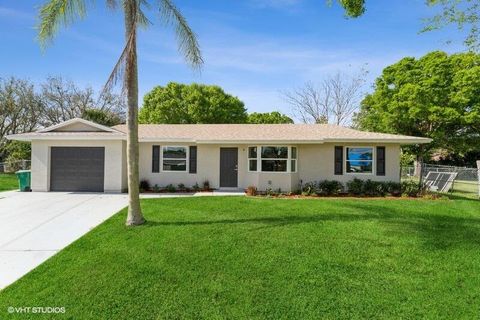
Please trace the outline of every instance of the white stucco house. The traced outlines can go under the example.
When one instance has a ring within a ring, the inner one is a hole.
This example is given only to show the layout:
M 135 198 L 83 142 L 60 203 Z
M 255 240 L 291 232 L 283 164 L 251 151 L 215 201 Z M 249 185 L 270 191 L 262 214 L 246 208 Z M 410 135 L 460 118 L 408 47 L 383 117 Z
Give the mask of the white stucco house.
M 165 186 L 169 184 L 192 186 L 197 182 L 200 186 L 207 179 L 213 189 L 243 189 L 249 186 L 256 186 L 260 191 L 269 188 L 289 191 L 298 189 L 299 183 L 326 179 L 345 182 L 355 177 L 380 181 L 400 181 L 400 145 L 430 143 L 430 139 L 426 138 L 359 131 L 334 125 L 306 124 L 275 124 L 267 125 L 245 124 L 207 124 L 179 125 L 139 125 L 140 179 L 147 179 L 151 185 Z M 11 140 L 32 141 L 31 165 L 32 177 L 31 186 L 33 191 L 76 191 L 121 192 L 127 189 L 126 163 L 126 125 L 108 127 L 77 118 L 34 132 L 7 136 Z

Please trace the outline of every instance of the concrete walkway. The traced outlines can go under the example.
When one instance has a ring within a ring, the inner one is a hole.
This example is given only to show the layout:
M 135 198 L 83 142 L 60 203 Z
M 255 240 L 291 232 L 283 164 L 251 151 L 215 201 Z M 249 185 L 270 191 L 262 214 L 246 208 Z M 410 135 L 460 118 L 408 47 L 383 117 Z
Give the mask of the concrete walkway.
M 62 193 L 58 192 L 46 193 L 41 192 L 25 193 L 15 191 L 13 192 L 0 192 L 0 290 L 12 283 L 56 253 L 123 208 L 127 205 L 127 194 Z

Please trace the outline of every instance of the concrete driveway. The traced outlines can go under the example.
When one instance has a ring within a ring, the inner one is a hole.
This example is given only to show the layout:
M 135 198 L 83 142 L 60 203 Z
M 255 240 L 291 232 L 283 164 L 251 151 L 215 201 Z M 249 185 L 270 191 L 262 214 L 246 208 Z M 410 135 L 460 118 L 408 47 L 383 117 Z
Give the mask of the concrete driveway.
M 12 283 L 56 253 L 120 210 L 127 205 L 127 196 L 123 194 L 61 193 L 57 192 L 45 193 L 40 192 L 34 193 L 16 192 L 0 192 L 0 290 Z

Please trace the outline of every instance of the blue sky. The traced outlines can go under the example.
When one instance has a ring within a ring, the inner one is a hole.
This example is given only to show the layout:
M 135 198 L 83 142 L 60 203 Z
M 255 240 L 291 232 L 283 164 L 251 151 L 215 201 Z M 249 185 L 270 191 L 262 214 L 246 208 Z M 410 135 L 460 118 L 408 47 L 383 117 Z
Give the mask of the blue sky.
M 176 0 L 177 5 L 199 37 L 205 63 L 200 73 L 190 70 L 177 52 L 173 29 L 159 23 L 155 12 L 149 13 L 154 25 L 139 35 L 139 80 L 141 97 L 156 85 L 164 85 L 170 81 L 189 83 L 194 82 L 218 85 L 244 101 L 248 110 L 262 112 L 276 110 L 291 114 L 289 107 L 282 99 L 280 92 L 298 87 L 308 81 L 318 83 L 325 77 L 335 72 L 356 73 L 364 66 L 369 72 L 367 90 L 371 90 L 371 85 L 383 68 L 405 56 L 420 56 L 432 50 L 463 51 L 460 34 L 453 30 L 420 34 L 422 19 L 431 15 L 434 11 L 425 5 L 423 0 L 367 0 L 367 12 L 363 17 L 356 19 L 345 19 L 341 8 L 335 4 L 329 8 L 324 0 L 210 0 L 196 1 Z M 36 11 L 42 0 L 0 0 L 0 36 L 3 43 L 0 52 L 0 77 L 15 76 L 40 82 L 49 75 L 61 75 L 83 86 L 91 86 L 97 90 L 103 85 L 122 49 L 123 39 L 122 15 L 105 9 L 102 0 L 91 6 L 87 18 L 60 32 L 54 43 L 42 54 L 36 39 Z M 446 40 L 454 40 L 447 46 Z

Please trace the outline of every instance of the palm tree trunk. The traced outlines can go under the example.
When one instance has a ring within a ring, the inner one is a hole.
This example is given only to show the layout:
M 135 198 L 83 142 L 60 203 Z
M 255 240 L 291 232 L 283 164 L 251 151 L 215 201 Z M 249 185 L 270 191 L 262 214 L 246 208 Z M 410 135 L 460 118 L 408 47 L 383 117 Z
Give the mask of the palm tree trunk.
M 128 130 L 127 135 L 127 163 L 128 185 L 128 197 L 129 201 L 128 214 L 126 224 L 128 226 L 141 224 L 145 222 L 141 210 L 139 196 L 139 154 L 138 131 L 138 81 L 137 60 L 136 37 L 136 18 L 138 5 L 136 0 L 130 0 L 125 9 L 125 19 L 126 41 L 132 41 L 132 47 L 127 54 L 125 65 L 125 84 L 127 99 L 127 126 Z

